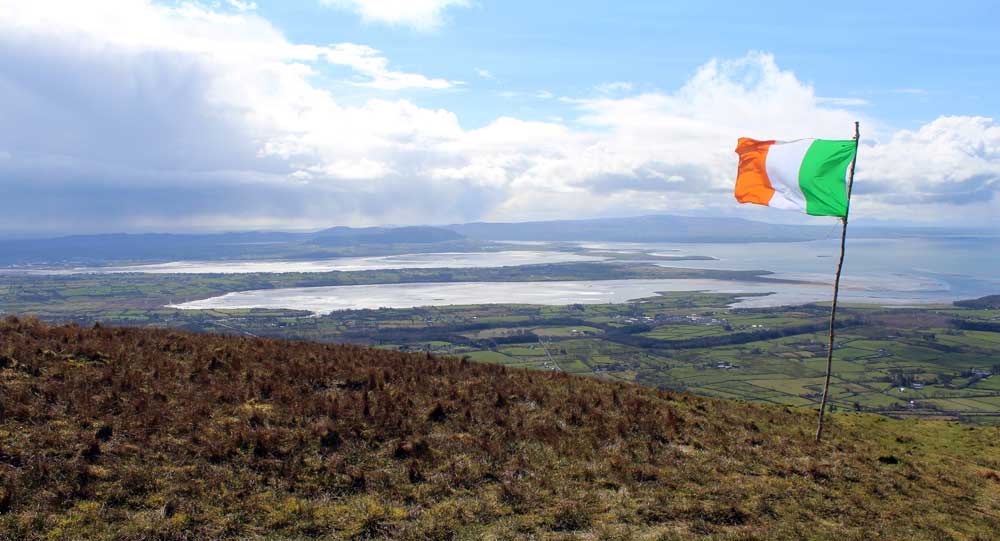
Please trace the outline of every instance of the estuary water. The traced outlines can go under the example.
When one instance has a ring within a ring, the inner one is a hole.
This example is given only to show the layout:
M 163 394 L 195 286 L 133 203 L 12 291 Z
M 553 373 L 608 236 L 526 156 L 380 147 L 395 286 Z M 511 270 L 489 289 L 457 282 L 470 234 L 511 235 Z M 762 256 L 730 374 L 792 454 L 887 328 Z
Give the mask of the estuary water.
M 848 237 L 842 283 L 854 289 L 867 291 L 869 297 L 879 302 L 896 297 L 915 297 L 926 302 L 948 301 L 1000 293 L 1000 237 L 895 238 L 891 239 L 867 238 L 852 239 Z M 711 255 L 715 260 L 683 260 L 659 264 L 672 267 L 737 270 L 768 270 L 776 273 L 774 277 L 832 284 L 839 256 L 840 242 L 838 233 L 835 238 L 818 241 L 782 243 L 710 243 L 688 244 L 578 243 L 584 248 L 609 250 L 642 250 L 653 255 Z
M 654 296 L 659 292 L 688 291 L 766 294 L 742 298 L 734 307 L 765 307 L 829 301 L 839 248 L 839 238 L 820 241 L 792 243 L 745 243 L 669 244 L 581 242 L 579 248 L 632 254 L 713 256 L 716 260 L 653 262 L 662 266 L 737 270 L 768 270 L 776 273 L 773 277 L 801 280 L 799 284 L 688 279 L 521 282 L 429 283 L 293 288 L 238 292 L 177 305 L 184 309 L 230 308 L 290 308 L 322 313 L 338 310 L 502 303 L 555 305 L 620 302 Z M 849 239 L 841 292 L 843 302 L 891 305 L 942 303 L 1000 293 L 1000 238 Z M 560 260 L 574 254 L 538 251 L 515 252 L 492 254 L 451 254 L 462 266 L 496 266 L 518 264 L 509 254 L 528 253 L 519 260 L 536 264 L 545 253 Z M 392 256 L 388 258 L 351 258 L 382 261 L 393 258 L 405 267 L 422 258 L 428 267 L 450 266 L 437 253 L 417 256 Z
M 86 267 L 37 272 L 46 274 L 121 273 L 189 274 L 300 273 L 316 273 L 336 271 L 356 271 L 421 268 L 478 268 L 560 263 L 602 261 L 607 258 L 567 252 L 532 250 L 511 250 L 509 251 L 466 253 L 430 253 L 361 257 L 346 257 L 316 260 L 231 260 L 209 261 L 179 261 L 163 263 L 122 266 Z

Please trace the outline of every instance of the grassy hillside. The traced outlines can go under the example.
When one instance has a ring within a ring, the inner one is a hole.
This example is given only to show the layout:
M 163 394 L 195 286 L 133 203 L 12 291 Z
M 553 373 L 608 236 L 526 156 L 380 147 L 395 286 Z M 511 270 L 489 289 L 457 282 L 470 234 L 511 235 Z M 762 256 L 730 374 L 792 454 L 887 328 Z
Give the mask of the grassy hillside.
M 392 538 L 397 539 L 683 539 L 698 536 L 721 539 L 821 538 L 992 539 L 1000 529 L 1000 429 L 927 422 L 893 421 L 868 415 L 834 415 L 825 442 L 813 443 L 814 415 L 811 411 L 709 399 L 555 373 L 523 370 L 358 347 L 191 334 L 149 329 L 50 327 L 31 320 L 10 318 L 0 323 L 0 539 Z

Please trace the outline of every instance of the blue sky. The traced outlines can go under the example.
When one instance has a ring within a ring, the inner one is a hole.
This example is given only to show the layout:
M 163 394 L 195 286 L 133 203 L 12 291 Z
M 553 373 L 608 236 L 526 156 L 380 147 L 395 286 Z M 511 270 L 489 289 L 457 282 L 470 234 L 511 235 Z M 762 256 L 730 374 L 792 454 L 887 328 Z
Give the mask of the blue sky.
M 822 97 L 862 100 L 883 119 L 901 127 L 915 127 L 942 115 L 977 115 L 1000 110 L 1000 93 L 994 92 L 1000 82 L 1000 12 L 989 2 L 839 2 L 835 4 L 807 2 L 768 2 L 766 8 L 751 2 L 697 2 L 666 2 L 659 0 L 544 2 L 509 0 L 498 2 L 480 1 L 444 10 L 444 21 L 434 30 L 422 30 L 397 24 L 360 23 L 356 12 L 319 6 L 314 0 L 274 2 L 258 1 L 258 12 L 279 26 L 293 41 L 316 43 L 341 42 L 366 43 L 384 52 L 398 68 L 466 82 L 461 92 L 441 96 L 430 93 L 418 98 L 429 106 L 446 106 L 459 113 L 466 128 L 480 127 L 503 113 L 538 118 L 567 113 L 568 108 L 544 99 L 503 99 L 503 91 L 533 95 L 544 90 L 560 96 L 584 96 L 603 83 L 624 81 L 641 90 L 676 89 L 709 58 L 737 58 L 752 50 L 772 52 L 781 66 L 816 87 Z M 482 79 L 474 69 L 487 69 L 496 79 Z
M 731 196 L 737 136 L 848 138 L 855 118 L 863 130 L 854 216 L 869 222 L 994 226 L 1000 207 L 1000 98 L 995 90 L 1000 76 L 1000 18 L 989 2 L 868 2 L 751 4 L 746 2 L 409 0 L 226 0 L 176 1 L 136 0 L 0 0 L 0 181 L 0 235 L 119 231 L 203 231 L 253 229 L 314 229 L 328 226 L 623 216 L 656 213 L 737 216 L 776 222 L 814 223 L 816 219 L 771 209 L 737 205 Z

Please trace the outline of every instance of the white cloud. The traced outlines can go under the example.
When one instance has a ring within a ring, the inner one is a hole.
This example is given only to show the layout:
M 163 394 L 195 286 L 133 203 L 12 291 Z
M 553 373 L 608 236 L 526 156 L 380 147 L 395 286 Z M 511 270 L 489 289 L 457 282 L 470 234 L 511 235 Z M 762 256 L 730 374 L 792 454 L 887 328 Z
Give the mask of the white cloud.
M 359 44 L 320 46 L 293 43 L 255 13 L 224 14 L 187 4 L 172 8 L 135 0 L 109 0 L 85 3 L 36 0 L 32 2 L 0 2 L 0 150 L 0 229 L 23 229 L 24 224 L 79 230 L 85 226 L 119 230 L 141 227 L 319 227 L 335 224 L 418 223 L 494 219 L 560 218 L 684 211 L 740 212 L 731 194 L 737 159 L 733 151 L 737 136 L 788 139 L 803 137 L 850 138 L 856 114 L 821 99 L 792 73 L 779 68 L 772 56 L 755 52 L 737 60 L 709 60 L 678 91 L 571 99 L 566 121 L 529 121 L 503 116 L 477 129 L 466 130 L 452 111 L 422 107 L 406 99 L 375 99 L 349 106 L 314 76 L 324 63 L 348 66 L 364 78 L 356 83 L 383 88 L 431 87 L 434 80 L 391 70 L 387 59 L 375 49 Z M 864 139 L 859 160 L 859 215 L 912 217 L 914 204 L 935 210 L 935 217 L 989 220 L 997 211 L 999 126 L 990 118 L 944 117 L 913 131 L 894 132 L 862 115 Z
M 816 96 L 813 88 L 777 66 L 772 55 L 753 53 L 739 59 L 709 62 L 675 93 L 648 93 L 622 98 L 566 99 L 582 112 L 575 122 L 585 129 L 545 135 L 550 151 L 536 154 L 516 168 L 507 167 L 513 192 L 490 216 L 505 219 L 563 217 L 574 215 L 613 214 L 704 209 L 726 212 L 737 209 L 731 195 L 736 163 L 733 147 L 738 136 L 786 139 L 807 137 L 850 138 L 855 118 L 861 120 L 867 139 L 860 153 L 857 216 L 914 218 L 912 204 L 979 205 L 971 214 L 955 211 L 942 216 L 940 206 L 925 215 L 930 221 L 968 218 L 981 221 L 989 214 L 988 205 L 996 211 L 1000 160 L 996 152 L 997 125 L 990 119 L 963 117 L 936 120 L 912 134 L 904 131 L 893 134 L 878 122 Z M 874 142 L 882 135 L 891 137 L 888 144 Z M 531 143 L 522 146 L 521 156 L 528 156 Z M 914 187 L 923 195 L 915 197 Z
M 367 22 L 376 22 L 397 25 L 409 26 L 421 30 L 433 30 L 442 24 L 445 11 L 451 7 L 465 7 L 470 6 L 468 0 L 320 0 L 323 4 L 343 9 L 347 9 L 357 13 Z
M 603 83 L 594 87 L 596 91 L 602 94 L 609 94 L 629 92 L 633 90 L 634 86 L 631 82 L 617 82 Z
M 371 180 L 383 178 L 395 173 L 386 163 L 376 161 L 365 158 L 351 160 L 339 160 L 328 163 L 321 166 L 312 166 L 310 169 L 314 172 L 324 176 L 337 179 L 354 180 Z
M 348 66 L 370 79 L 354 84 L 385 90 L 399 90 L 416 88 L 439 89 L 444 89 L 452 87 L 461 83 L 440 79 L 432 79 L 420 74 L 392 71 L 388 69 L 388 60 L 377 50 L 368 46 L 349 43 L 340 43 L 325 49 L 322 54 L 324 59 L 329 63 Z
M 991 199 L 1000 189 L 1000 126 L 993 119 L 982 117 L 955 116 L 938 118 L 914 131 L 902 130 L 894 134 L 887 143 L 866 145 L 861 156 L 865 159 L 859 173 L 878 181 L 875 185 L 858 184 L 862 194 L 870 191 L 871 197 L 885 203 L 908 205 L 919 203 L 969 204 Z
M 518 100 L 523 101 L 532 99 L 547 100 L 555 98 L 555 96 L 552 92 L 545 90 L 539 90 L 531 92 L 525 91 L 512 91 L 508 90 L 496 92 L 499 97 L 510 100 Z M 561 102 L 564 98 L 559 98 Z
M 817 103 L 827 105 L 840 106 L 844 107 L 865 106 L 870 105 L 870 103 L 867 99 L 852 97 L 817 97 Z
M 474 68 L 475 73 L 483 78 L 488 79 L 495 79 L 495 77 L 489 70 L 481 68 Z
M 240 12 L 253 11 L 257 9 L 257 3 L 252 1 L 236 0 L 227 0 L 228 4 L 235 9 Z

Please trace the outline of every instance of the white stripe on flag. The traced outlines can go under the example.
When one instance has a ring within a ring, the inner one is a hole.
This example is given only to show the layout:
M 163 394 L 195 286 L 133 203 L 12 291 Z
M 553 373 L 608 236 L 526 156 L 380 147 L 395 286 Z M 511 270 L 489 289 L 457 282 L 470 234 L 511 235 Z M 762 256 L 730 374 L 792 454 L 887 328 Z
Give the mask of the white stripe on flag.
M 805 197 L 799 185 L 799 171 L 805 155 L 814 140 L 810 139 L 802 139 L 786 143 L 776 143 L 768 149 L 765 165 L 767 174 L 775 193 L 769 206 L 776 208 L 806 211 Z

